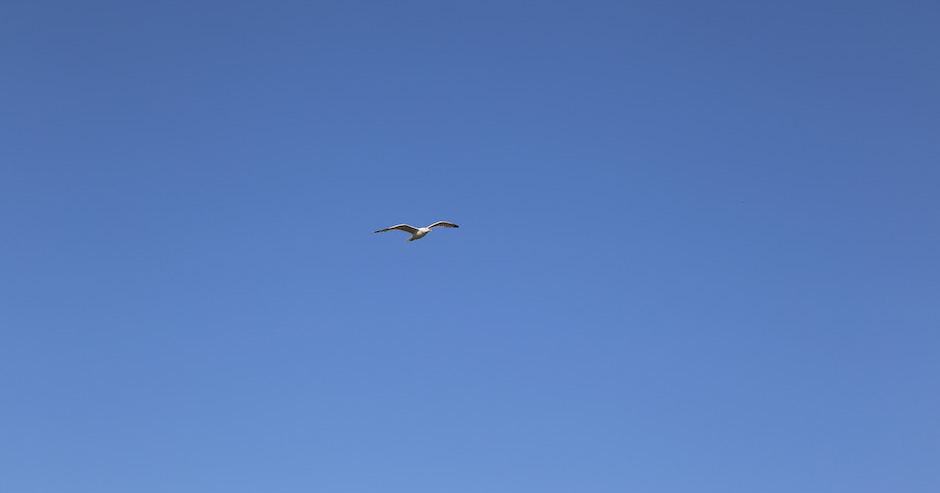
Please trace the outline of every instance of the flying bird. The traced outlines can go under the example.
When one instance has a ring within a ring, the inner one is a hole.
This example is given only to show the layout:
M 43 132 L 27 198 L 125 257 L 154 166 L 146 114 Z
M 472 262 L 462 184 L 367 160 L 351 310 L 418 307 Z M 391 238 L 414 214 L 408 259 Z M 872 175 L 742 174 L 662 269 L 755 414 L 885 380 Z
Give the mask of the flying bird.
M 424 237 L 430 232 L 432 228 L 439 227 L 456 228 L 460 227 L 453 223 L 443 221 L 439 221 L 423 228 L 418 228 L 405 224 L 401 224 L 373 232 L 376 233 L 385 232 L 393 230 L 398 230 L 406 232 L 412 235 L 407 241 L 413 241 Z

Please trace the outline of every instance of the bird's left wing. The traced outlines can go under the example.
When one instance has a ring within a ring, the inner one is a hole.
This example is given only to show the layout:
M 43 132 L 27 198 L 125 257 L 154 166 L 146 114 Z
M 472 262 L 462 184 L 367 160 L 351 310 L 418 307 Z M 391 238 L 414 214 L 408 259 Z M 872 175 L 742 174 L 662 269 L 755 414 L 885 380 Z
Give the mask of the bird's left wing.
M 407 224 L 401 224 L 376 231 L 373 233 L 385 232 L 393 230 L 401 230 L 413 235 L 413 234 L 417 233 L 418 229 L 414 227 Z
M 455 228 L 459 228 L 459 226 L 453 223 L 445 221 L 440 221 L 435 223 L 428 226 L 428 228 L 441 227 Z

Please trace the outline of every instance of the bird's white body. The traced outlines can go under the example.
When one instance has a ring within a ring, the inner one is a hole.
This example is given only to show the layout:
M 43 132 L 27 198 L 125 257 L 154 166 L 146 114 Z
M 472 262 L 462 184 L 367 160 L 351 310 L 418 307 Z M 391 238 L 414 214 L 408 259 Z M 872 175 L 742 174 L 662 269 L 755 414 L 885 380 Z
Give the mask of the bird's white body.
M 431 230 L 430 228 L 417 228 L 417 232 L 410 238 L 406 241 L 413 241 L 422 238 L 428 234 Z
M 376 231 L 374 233 L 384 232 L 394 230 L 400 230 L 408 233 L 412 235 L 407 241 L 412 241 L 423 238 L 425 236 L 430 232 L 432 228 L 437 227 L 460 228 L 456 224 L 444 221 L 439 221 L 435 223 L 428 226 L 429 227 L 417 228 L 406 224 L 402 224 Z

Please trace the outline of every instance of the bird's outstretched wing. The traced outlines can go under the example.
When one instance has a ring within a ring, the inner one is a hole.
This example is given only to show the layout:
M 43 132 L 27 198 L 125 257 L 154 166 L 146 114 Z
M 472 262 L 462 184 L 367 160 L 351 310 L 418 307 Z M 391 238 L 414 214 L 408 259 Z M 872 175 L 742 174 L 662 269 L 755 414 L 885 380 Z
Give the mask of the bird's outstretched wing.
M 401 224 L 376 231 L 373 233 L 385 232 L 393 230 L 401 230 L 413 235 L 417 233 L 418 229 L 414 227 L 407 224 Z
M 453 223 L 452 223 L 445 221 L 439 221 L 431 225 L 427 228 L 442 227 L 455 228 L 459 228 L 459 226 Z

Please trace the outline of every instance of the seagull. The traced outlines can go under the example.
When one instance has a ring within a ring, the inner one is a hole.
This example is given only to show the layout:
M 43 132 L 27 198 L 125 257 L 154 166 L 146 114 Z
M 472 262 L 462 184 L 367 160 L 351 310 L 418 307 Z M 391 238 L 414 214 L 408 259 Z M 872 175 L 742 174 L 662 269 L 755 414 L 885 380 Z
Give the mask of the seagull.
M 439 221 L 424 228 L 418 228 L 405 224 L 401 224 L 373 232 L 376 233 L 385 232 L 393 230 L 400 230 L 408 233 L 412 235 L 407 241 L 413 241 L 424 237 L 430 232 L 432 228 L 439 227 L 458 228 L 459 226 L 453 223 L 444 221 Z

